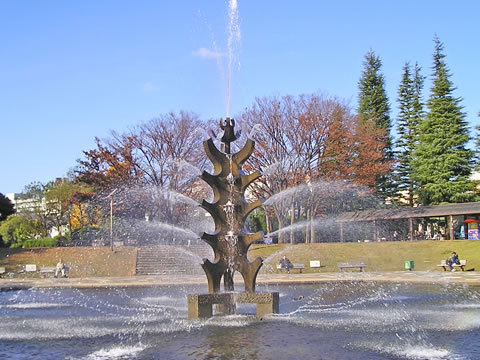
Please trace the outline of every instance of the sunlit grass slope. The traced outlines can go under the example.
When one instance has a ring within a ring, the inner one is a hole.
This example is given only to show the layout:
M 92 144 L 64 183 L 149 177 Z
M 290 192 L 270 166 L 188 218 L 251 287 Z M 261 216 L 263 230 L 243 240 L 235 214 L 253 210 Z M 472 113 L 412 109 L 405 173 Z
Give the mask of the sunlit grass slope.
M 249 259 L 258 256 L 268 260 L 267 264 L 275 266 L 284 254 L 294 263 L 303 263 L 306 267 L 306 272 L 325 271 L 338 271 L 337 262 L 365 262 L 367 271 L 396 271 L 404 269 L 404 261 L 413 260 L 415 264 L 415 270 L 425 271 L 430 270 L 438 271 L 443 269 L 437 267 L 441 260 L 447 258 L 452 251 L 456 251 L 462 259 L 467 259 L 467 269 L 473 268 L 480 271 L 480 241 L 455 240 L 450 241 L 385 242 L 353 243 L 328 243 L 288 245 L 256 245 L 249 253 Z M 309 268 L 309 260 L 320 260 L 322 266 L 321 270 Z
M 7 272 L 15 272 L 20 269 L 26 264 L 37 264 L 37 270 L 44 266 L 54 267 L 61 257 L 70 269 L 69 277 L 110 276 L 130 276 L 135 274 L 136 249 L 132 247 L 117 247 L 113 253 L 109 247 L 60 247 L 58 248 L 11 249 L 0 249 L 0 266 L 5 266 Z
M 456 251 L 462 259 L 467 259 L 467 269 L 473 269 L 480 270 L 480 241 L 455 240 L 451 241 L 386 242 L 368 243 L 327 243 L 287 245 L 252 245 L 248 255 L 251 260 L 259 256 L 265 260 L 265 264 L 261 272 L 276 270 L 276 265 L 282 256 L 286 255 L 293 263 L 304 263 L 306 268 L 304 272 L 338 272 L 337 262 L 365 262 L 367 271 L 395 271 L 404 270 L 404 261 L 413 260 L 417 271 L 443 271 L 437 266 L 442 259 L 446 259 L 452 251 Z M 70 277 L 108 276 L 132 276 L 135 272 L 136 248 L 130 247 L 117 247 L 113 253 L 108 247 L 66 247 L 64 248 L 7 249 L 0 249 L 0 266 L 5 266 L 8 272 L 15 272 L 20 269 L 26 264 L 36 264 L 38 269 L 43 266 L 55 266 L 59 258 L 63 258 L 64 262 L 70 267 Z M 324 267 L 320 269 L 310 269 L 309 260 L 319 260 Z

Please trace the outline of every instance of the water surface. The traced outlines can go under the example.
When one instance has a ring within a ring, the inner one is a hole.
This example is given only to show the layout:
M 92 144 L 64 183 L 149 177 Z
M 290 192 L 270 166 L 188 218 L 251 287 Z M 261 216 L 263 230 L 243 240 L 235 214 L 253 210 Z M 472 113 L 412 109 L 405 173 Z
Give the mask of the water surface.
M 187 320 L 186 294 L 205 292 L 204 286 L 170 286 L 150 288 L 25 290 L 0 293 L 0 359 L 338 359 L 480 359 L 480 288 L 465 285 L 445 284 L 438 285 L 389 284 L 354 282 L 336 282 L 314 285 L 259 286 L 258 291 L 280 291 L 280 314 L 267 317 L 260 321 L 253 316 L 255 305 L 239 305 L 240 314 L 229 316 L 216 316 L 207 320 Z

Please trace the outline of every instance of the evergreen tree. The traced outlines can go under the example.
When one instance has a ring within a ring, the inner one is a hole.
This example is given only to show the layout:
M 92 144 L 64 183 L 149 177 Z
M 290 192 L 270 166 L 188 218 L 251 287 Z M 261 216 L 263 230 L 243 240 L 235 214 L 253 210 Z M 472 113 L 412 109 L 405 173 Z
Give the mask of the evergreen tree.
M 0 221 L 1 221 L 5 220 L 8 216 L 14 214 L 15 212 L 14 206 L 11 202 L 10 199 L 1 193 L 0 194 Z
M 477 133 L 475 145 L 475 169 L 476 171 L 480 171 L 480 125 L 477 125 L 475 129 L 476 129 Z M 478 115 L 480 118 L 480 113 Z
M 398 197 L 407 197 L 410 206 L 414 206 L 414 192 L 415 184 L 412 177 L 412 155 L 415 147 L 418 141 L 418 127 L 424 116 L 422 97 L 422 93 L 424 78 L 420 73 L 421 68 L 415 63 L 414 74 L 411 73 L 410 64 L 407 62 L 404 66 L 402 80 L 398 92 L 399 114 L 397 120 L 397 131 L 399 137 L 397 143 L 398 153 L 397 158 L 398 162 L 395 177 Z
M 384 76 L 380 71 L 382 63 L 379 57 L 375 55 L 371 49 L 365 56 L 364 67 L 359 83 L 359 106 L 358 111 L 364 122 L 370 122 L 374 123 L 376 127 L 384 130 L 384 135 L 381 140 L 385 143 L 385 147 L 383 151 L 383 155 L 380 161 L 387 163 L 393 163 L 394 154 L 392 147 L 393 142 L 390 133 L 391 130 L 390 109 L 388 98 L 386 94 Z M 378 176 L 376 183 L 376 190 L 381 196 L 388 197 L 393 195 L 395 191 L 393 181 L 393 176 L 391 174 L 383 176 Z
M 414 180 L 418 182 L 418 193 L 420 203 L 428 205 L 441 203 L 464 202 L 474 200 L 473 183 L 468 179 L 471 173 L 472 151 L 466 148 L 469 138 L 465 115 L 462 111 L 461 98 L 453 96 L 454 87 L 450 79 L 450 74 L 444 59 L 443 46 L 439 39 L 435 37 L 435 49 L 433 57 L 433 84 L 427 106 L 429 110 L 426 117 L 419 126 L 419 142 L 414 153 Z

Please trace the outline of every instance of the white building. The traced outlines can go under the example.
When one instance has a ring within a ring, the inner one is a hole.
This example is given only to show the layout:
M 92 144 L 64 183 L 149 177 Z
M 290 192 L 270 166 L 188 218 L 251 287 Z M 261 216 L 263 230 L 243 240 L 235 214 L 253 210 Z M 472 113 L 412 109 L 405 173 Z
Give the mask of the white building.
M 36 211 L 40 211 L 44 212 L 47 210 L 46 203 L 46 199 L 43 197 L 42 199 L 34 198 L 27 198 L 17 193 L 7 193 L 6 196 L 13 204 L 16 211 L 20 213 L 33 213 Z
M 17 214 L 22 215 L 33 218 L 44 215 L 45 217 L 48 215 L 48 211 L 52 212 L 52 208 L 47 207 L 46 197 L 38 198 L 34 198 L 32 197 L 28 198 L 21 194 L 15 193 L 7 193 L 6 196 L 13 204 Z M 61 229 L 55 226 L 50 226 L 48 231 L 49 237 L 54 237 L 67 230 L 67 226 L 61 226 Z

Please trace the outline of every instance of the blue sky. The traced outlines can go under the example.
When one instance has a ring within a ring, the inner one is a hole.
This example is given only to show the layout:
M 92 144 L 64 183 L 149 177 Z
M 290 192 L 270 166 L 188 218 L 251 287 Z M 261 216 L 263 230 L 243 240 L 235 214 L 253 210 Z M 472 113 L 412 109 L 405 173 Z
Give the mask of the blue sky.
M 94 137 L 107 138 L 111 130 L 122 131 L 170 111 L 188 110 L 199 114 L 204 119 L 224 117 L 227 112 L 227 58 L 221 55 L 227 53 L 228 25 L 228 0 L 192 1 L 149 1 L 91 0 L 73 1 L 0 1 L 0 122 L 2 150 L 0 157 L 0 193 L 19 192 L 32 181 L 46 182 L 65 175 L 82 155 L 82 151 L 94 148 Z M 231 98 L 230 115 L 234 116 L 253 103 L 255 97 L 293 95 L 321 92 L 347 100 L 356 108 L 358 83 L 365 54 L 371 49 L 382 59 L 387 91 L 394 119 L 397 111 L 396 97 L 404 63 L 418 61 L 425 75 L 430 76 L 434 34 L 444 43 L 447 63 L 453 75 L 451 79 L 457 88 L 455 95 L 462 97 L 468 122 L 472 127 L 478 124 L 480 71 L 479 26 L 480 3 L 476 1 L 340 1 L 302 0 L 255 1 L 238 0 L 240 39 L 235 48 L 235 59 L 231 74 Z M 424 94 L 428 98 L 430 83 L 427 79 Z

